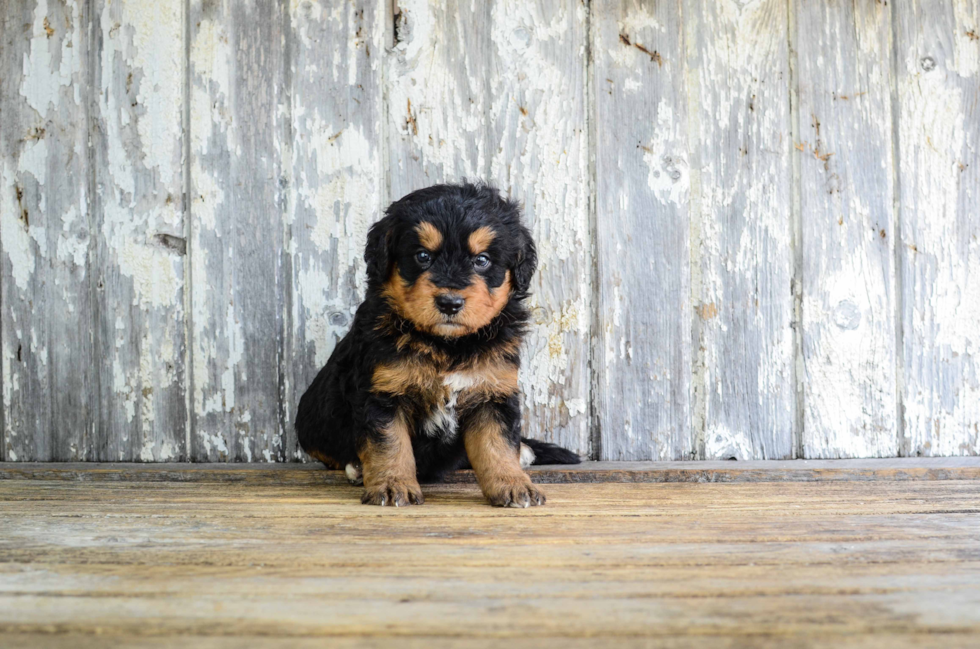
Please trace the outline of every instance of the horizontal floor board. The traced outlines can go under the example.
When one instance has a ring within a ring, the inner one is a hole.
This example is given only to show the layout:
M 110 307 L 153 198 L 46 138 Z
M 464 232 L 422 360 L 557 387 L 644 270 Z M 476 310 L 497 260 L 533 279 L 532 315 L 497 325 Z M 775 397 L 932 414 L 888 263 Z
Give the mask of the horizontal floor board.
M 578 465 L 538 466 L 529 469 L 535 481 L 542 484 L 583 483 L 738 482 L 777 482 L 947 480 L 980 479 L 980 457 L 959 457 L 955 458 L 907 458 L 828 460 L 649 462 L 584 462 Z M 252 484 L 310 485 L 314 484 L 335 485 L 347 484 L 343 471 L 324 470 L 321 464 L 270 463 L 17 463 L 0 463 L 0 480 L 30 479 L 105 482 L 236 482 Z M 447 483 L 476 484 L 472 471 L 457 471 L 448 477 Z
M 428 485 L 426 505 L 399 509 L 360 506 L 358 487 L 322 484 L 54 480 L 0 480 L 0 646 L 88 646 L 100 645 L 281 646 L 331 638 L 331 646 L 491 646 L 505 639 L 509 645 L 577 647 L 581 638 L 614 638 L 621 646 L 714 647 L 905 647 L 940 642 L 944 647 L 975 646 L 980 638 L 980 480 L 872 480 L 807 482 L 554 484 L 547 486 L 548 506 L 521 510 L 487 507 L 475 484 Z

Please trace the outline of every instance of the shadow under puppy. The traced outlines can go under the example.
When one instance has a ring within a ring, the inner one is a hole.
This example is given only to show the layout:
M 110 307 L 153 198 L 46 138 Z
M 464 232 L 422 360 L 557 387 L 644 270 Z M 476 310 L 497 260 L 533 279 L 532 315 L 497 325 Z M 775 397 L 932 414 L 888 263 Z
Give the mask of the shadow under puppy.
M 521 223 L 519 207 L 486 185 L 436 185 L 410 194 L 388 207 L 385 217 L 370 228 L 365 253 L 368 281 L 366 299 L 358 308 L 352 325 L 300 401 L 295 428 L 304 451 L 333 469 L 345 468 L 351 482 L 364 481 L 363 503 L 398 506 L 425 502 L 418 481 L 438 481 L 447 472 L 471 465 L 485 496 L 492 505 L 525 507 L 545 504 L 545 495 L 533 485 L 524 468 L 529 465 L 579 463 L 578 456 L 559 446 L 522 438 L 518 381 L 519 349 L 529 316 L 523 304 L 536 263 L 536 250 L 529 232 Z

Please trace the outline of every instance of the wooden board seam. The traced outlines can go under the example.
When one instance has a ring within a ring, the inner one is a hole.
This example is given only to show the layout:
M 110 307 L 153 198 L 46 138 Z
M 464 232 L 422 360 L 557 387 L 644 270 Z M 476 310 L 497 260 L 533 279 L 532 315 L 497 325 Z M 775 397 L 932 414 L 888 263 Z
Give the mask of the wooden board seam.
M 530 473 L 535 481 L 542 484 L 583 483 L 709 483 L 903 481 L 971 480 L 980 479 L 980 458 L 895 458 L 879 460 L 830 460 L 816 461 L 796 460 L 733 462 L 717 461 L 673 462 L 586 462 L 580 465 L 531 467 Z M 0 480 L 43 480 L 93 482 L 198 482 L 262 484 L 305 484 L 348 485 L 344 472 L 324 470 L 316 464 L 214 463 L 171 463 L 151 464 L 129 463 L 8 463 L 0 463 Z M 473 473 L 467 470 L 450 474 L 444 482 L 452 484 L 475 484 Z

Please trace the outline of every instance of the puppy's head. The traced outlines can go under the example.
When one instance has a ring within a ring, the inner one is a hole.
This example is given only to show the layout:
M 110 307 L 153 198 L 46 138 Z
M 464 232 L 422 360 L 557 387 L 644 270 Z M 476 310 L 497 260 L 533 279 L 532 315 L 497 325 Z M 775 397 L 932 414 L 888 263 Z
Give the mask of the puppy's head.
M 504 199 L 496 189 L 484 185 L 462 184 L 434 186 L 411 193 L 389 207 L 384 218 L 371 227 L 365 253 L 369 282 L 379 289 L 395 311 L 420 330 L 440 337 L 453 338 L 474 333 L 491 322 L 511 300 L 525 298 L 536 264 L 536 251 L 529 232 L 520 222 L 520 212 L 516 203 Z

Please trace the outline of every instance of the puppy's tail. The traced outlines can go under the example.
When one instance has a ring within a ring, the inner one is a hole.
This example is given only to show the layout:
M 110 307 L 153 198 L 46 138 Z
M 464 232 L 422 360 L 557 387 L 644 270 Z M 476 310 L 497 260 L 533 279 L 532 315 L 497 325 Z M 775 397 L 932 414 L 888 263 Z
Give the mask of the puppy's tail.
M 521 466 L 538 465 L 565 464 L 577 464 L 581 462 L 581 458 L 570 450 L 551 443 L 521 437 Z

